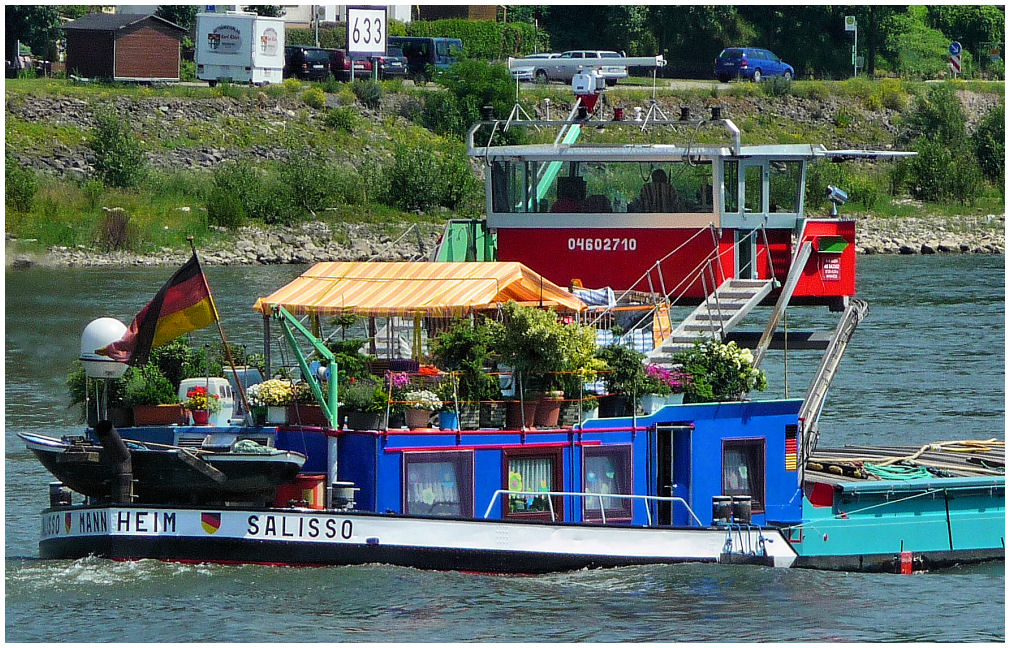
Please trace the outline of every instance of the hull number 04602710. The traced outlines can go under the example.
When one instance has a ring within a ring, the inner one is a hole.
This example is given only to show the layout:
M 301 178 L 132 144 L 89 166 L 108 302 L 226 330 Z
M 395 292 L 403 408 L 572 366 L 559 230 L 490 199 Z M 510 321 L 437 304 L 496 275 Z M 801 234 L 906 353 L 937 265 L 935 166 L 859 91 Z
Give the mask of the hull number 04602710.
M 568 250 L 593 251 L 634 251 L 637 247 L 637 240 L 634 238 L 568 238 Z

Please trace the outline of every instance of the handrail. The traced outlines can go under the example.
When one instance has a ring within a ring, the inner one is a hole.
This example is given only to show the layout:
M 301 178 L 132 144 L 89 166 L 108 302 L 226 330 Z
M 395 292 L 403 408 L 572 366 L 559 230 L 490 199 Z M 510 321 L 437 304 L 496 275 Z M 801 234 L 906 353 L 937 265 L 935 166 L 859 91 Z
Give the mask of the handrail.
M 552 522 L 556 521 L 552 498 L 552 496 L 566 496 L 588 498 L 598 498 L 600 505 L 601 517 L 605 525 L 606 523 L 603 501 L 604 497 L 608 498 L 678 503 L 682 504 L 698 526 L 704 526 L 685 499 L 678 497 L 674 497 L 628 494 L 609 494 L 585 492 L 553 491 L 520 491 L 504 489 L 498 489 L 493 494 L 483 518 L 487 520 L 500 495 L 504 494 L 515 495 L 540 496 L 548 496 L 548 504 Z M 647 526 L 652 526 L 652 519 L 651 510 L 646 505 Z

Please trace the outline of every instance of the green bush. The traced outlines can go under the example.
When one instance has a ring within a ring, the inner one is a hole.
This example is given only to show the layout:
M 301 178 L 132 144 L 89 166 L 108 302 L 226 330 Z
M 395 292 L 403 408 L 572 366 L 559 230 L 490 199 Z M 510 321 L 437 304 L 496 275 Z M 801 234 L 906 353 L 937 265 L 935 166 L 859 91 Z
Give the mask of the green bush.
M 695 342 L 694 347 L 674 356 L 674 361 L 683 366 L 683 371 L 691 376 L 691 380 L 685 391 L 685 402 L 717 402 L 734 401 L 753 390 L 762 391 L 767 388 L 767 379 L 763 371 L 752 366 L 753 357 L 749 350 L 738 348 L 735 342 L 723 343 L 713 339 Z
M 228 97 L 234 99 L 241 99 L 246 96 L 246 89 L 241 86 L 226 82 L 220 82 L 214 90 L 215 94 L 224 97 Z
M 131 222 L 129 214 L 121 209 L 111 209 L 104 212 L 98 226 L 97 239 L 99 246 L 107 252 L 115 250 L 127 249 L 131 247 L 137 236 L 137 227 Z
M 915 198 L 937 202 L 955 200 L 962 204 L 974 204 L 981 191 L 982 172 L 967 146 L 953 147 L 945 144 L 935 139 L 923 136 L 918 141 L 916 147 L 918 155 L 903 162 L 907 167 L 905 179 L 905 185 Z
M 381 106 L 381 102 L 383 97 L 383 90 L 381 84 L 370 80 L 356 80 L 352 85 L 352 90 L 359 101 L 365 106 L 372 109 L 377 109 Z
M 986 178 L 1004 188 L 1005 168 L 1005 103 L 1000 103 L 983 118 L 972 138 L 972 142 L 976 157 L 982 172 Z
M 793 89 L 794 94 L 811 99 L 821 100 L 825 100 L 831 95 L 831 91 L 828 85 L 822 81 L 804 81 L 806 82 L 796 83 Z
M 903 124 L 904 128 L 898 139 L 899 143 L 905 144 L 913 142 L 924 136 L 947 146 L 959 147 L 964 143 L 966 136 L 966 117 L 956 93 L 957 87 L 952 83 L 931 84 L 925 95 L 918 97 L 916 106 L 908 115 Z
M 312 87 L 303 93 L 302 98 L 303 102 L 311 108 L 320 109 L 324 108 L 326 105 L 326 99 L 324 91 L 318 87 Z
M 508 115 L 512 107 L 514 98 L 514 82 L 506 65 L 475 60 L 465 60 L 453 65 L 447 70 L 437 71 L 434 81 L 447 89 L 448 95 L 433 93 L 425 98 L 425 107 L 422 113 L 422 125 L 440 134 L 462 137 L 470 125 L 480 120 L 481 106 L 490 105 L 498 116 Z
M 523 22 L 501 23 L 490 21 L 474 21 L 459 19 L 449 19 L 433 21 L 413 21 L 406 26 L 407 35 L 416 36 L 460 38 L 463 44 L 463 53 L 465 57 L 475 59 L 490 59 L 503 60 L 511 56 L 516 57 L 538 51 L 546 51 L 549 47 L 548 37 L 543 30 L 538 31 L 533 24 Z
M 353 132 L 357 120 L 357 116 L 354 110 L 349 107 L 341 106 L 329 110 L 325 119 L 325 124 L 329 127 L 339 132 L 348 133 Z
M 20 212 L 26 212 L 30 211 L 34 203 L 35 196 L 38 189 L 38 182 L 34 171 L 23 166 L 12 157 L 7 156 L 5 166 L 5 204 Z
M 196 63 L 193 61 L 182 60 L 180 63 L 180 81 L 190 81 L 188 82 L 196 81 Z
M 252 196 L 246 211 L 250 217 L 259 219 L 268 224 L 289 225 L 295 222 L 304 215 L 304 210 L 299 204 L 290 186 L 282 180 L 264 181 L 258 188 L 258 191 Z
M 400 144 L 396 147 L 393 161 L 385 171 L 389 181 L 388 198 L 393 205 L 407 211 L 415 210 L 425 211 L 437 206 L 453 209 L 465 202 L 480 190 L 479 183 L 471 171 L 464 155 L 441 154 L 430 149 Z
M 134 135 L 128 125 L 113 112 L 107 109 L 97 111 L 95 117 L 95 125 L 87 136 L 87 143 L 95 155 L 94 168 L 95 174 L 105 185 L 126 188 L 137 186 L 147 173 L 147 160 L 140 147 L 138 138 Z
M 206 201 L 208 224 L 233 229 L 240 227 L 246 219 L 246 212 L 241 200 L 238 195 L 215 186 Z
M 176 391 L 173 385 L 153 363 L 149 363 L 132 371 L 126 379 L 124 387 L 124 403 L 130 406 L 147 406 L 178 403 L 179 401 Z
M 339 92 L 344 87 L 343 83 L 336 80 L 331 73 L 328 79 L 319 83 L 317 87 L 326 93 L 335 94 Z
M 783 77 L 772 77 L 765 80 L 762 85 L 762 89 L 766 95 L 774 97 L 786 96 L 791 93 L 792 85 L 792 81 Z
M 947 58 L 946 53 L 950 40 L 941 32 L 928 26 L 924 7 L 912 7 L 907 11 L 893 14 L 885 18 L 881 23 L 881 32 L 884 36 L 883 52 L 892 64 L 892 68 L 903 77 L 924 78 L 934 78 L 945 73 L 947 68 Z
M 316 149 L 304 148 L 289 149 L 288 162 L 281 167 L 280 178 L 290 189 L 290 193 L 302 207 L 311 212 L 315 213 L 334 205 L 332 188 L 335 174 L 325 157 Z

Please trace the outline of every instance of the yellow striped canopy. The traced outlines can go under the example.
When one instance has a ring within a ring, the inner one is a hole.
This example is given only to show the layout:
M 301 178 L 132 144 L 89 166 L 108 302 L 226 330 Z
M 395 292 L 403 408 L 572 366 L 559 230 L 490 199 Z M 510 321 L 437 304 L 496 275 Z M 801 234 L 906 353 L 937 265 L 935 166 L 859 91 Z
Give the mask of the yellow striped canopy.
M 587 309 L 585 304 L 566 290 L 547 280 L 518 262 L 320 262 L 291 282 L 268 296 L 259 298 L 253 309 L 266 314 L 279 304 L 295 315 L 332 315 L 344 313 L 373 316 L 403 316 L 456 317 L 478 310 L 496 308 L 499 303 L 513 301 L 526 305 L 552 307 L 560 311 L 577 312 Z

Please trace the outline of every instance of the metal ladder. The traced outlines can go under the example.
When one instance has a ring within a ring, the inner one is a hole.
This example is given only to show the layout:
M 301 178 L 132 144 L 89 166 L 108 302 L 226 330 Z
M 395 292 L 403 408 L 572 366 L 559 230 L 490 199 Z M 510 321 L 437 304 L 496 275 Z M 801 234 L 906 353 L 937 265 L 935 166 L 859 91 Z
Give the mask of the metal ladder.
M 731 279 L 726 280 L 715 290 L 689 315 L 685 318 L 663 342 L 648 354 L 649 361 L 658 364 L 671 364 L 673 355 L 690 348 L 697 339 L 710 338 L 721 340 L 756 306 L 771 292 L 775 284 L 775 279 Z
M 804 456 L 801 466 L 805 465 L 807 457 L 814 451 L 819 433 L 818 423 L 828 390 L 851 338 L 859 324 L 869 312 L 869 307 L 866 301 L 851 298 L 849 304 L 840 319 L 828 347 L 823 356 L 809 387 L 798 415 L 801 427 Z

